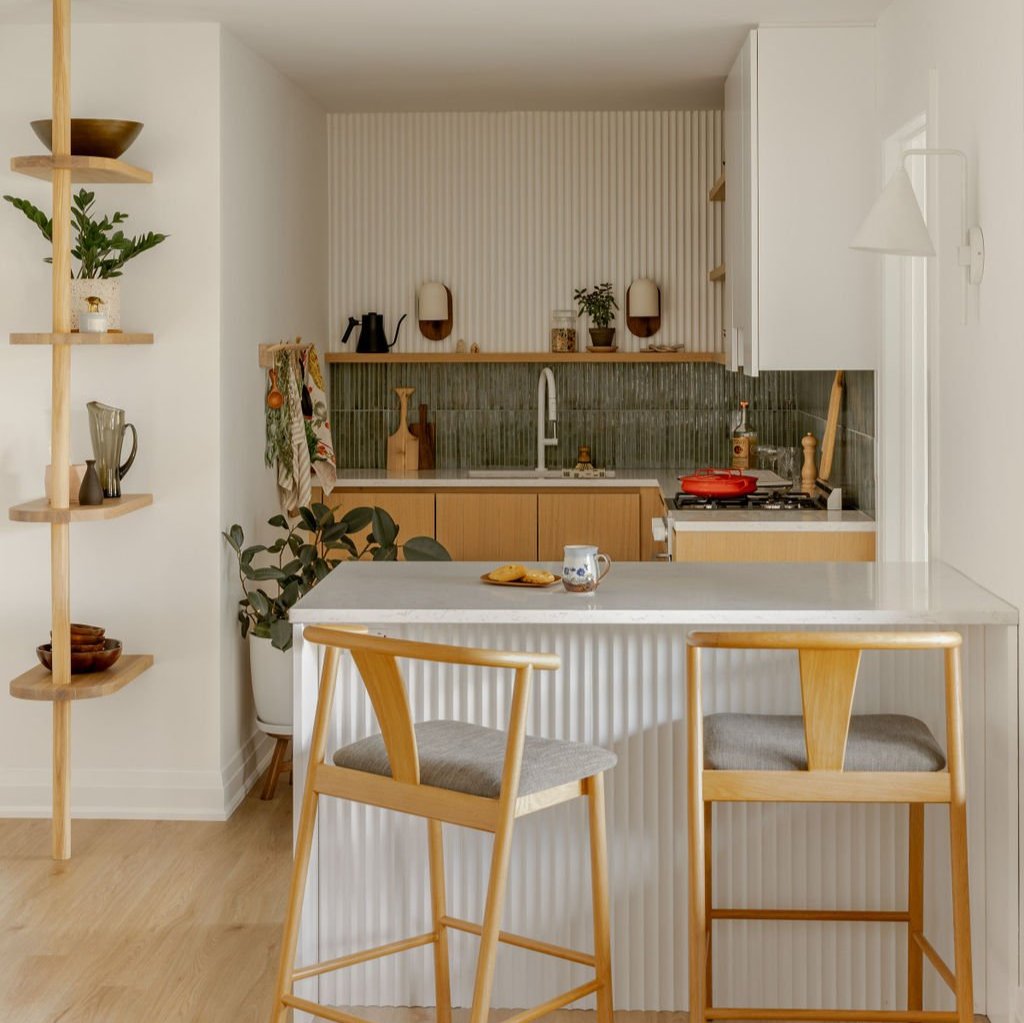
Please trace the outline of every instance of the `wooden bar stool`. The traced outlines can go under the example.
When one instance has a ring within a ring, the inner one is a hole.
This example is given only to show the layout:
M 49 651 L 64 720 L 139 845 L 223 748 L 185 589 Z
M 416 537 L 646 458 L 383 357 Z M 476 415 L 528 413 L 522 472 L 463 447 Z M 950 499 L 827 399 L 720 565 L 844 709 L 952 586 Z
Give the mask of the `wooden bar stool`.
M 452 928 L 481 937 L 469 1023 L 487 1023 L 499 941 L 593 968 L 594 979 L 512 1017 L 505 1023 L 524 1023 L 594 993 L 599 1023 L 612 1022 L 612 992 L 603 774 L 618 758 L 611 752 L 586 744 L 527 737 L 525 728 L 533 670 L 558 670 L 561 660 L 555 655 L 481 650 L 376 637 L 333 627 L 309 626 L 303 631 L 306 640 L 326 647 L 312 735 L 271 1023 L 283 1023 L 290 1007 L 339 1023 L 353 1023 L 355 1016 L 293 995 L 294 982 L 421 946 L 433 945 L 438 1023 L 451 1021 L 448 932 Z M 426 818 L 433 925 L 425 933 L 375 948 L 295 969 L 299 921 L 320 795 L 364 803 Z M 500 930 L 514 821 L 518 817 L 579 797 L 588 799 L 595 951 L 589 954 Z M 457 721 L 413 722 L 397 658 L 513 670 L 515 674 L 508 733 Z M 448 916 L 446 905 L 442 826 L 446 822 L 495 834 L 483 924 Z M 352 653 L 382 733 L 338 750 L 328 765 L 325 753 L 340 650 Z
M 712 1020 L 793 1020 L 937 1023 L 973 1023 L 973 1011 L 960 658 L 961 636 L 955 633 L 696 633 L 688 635 L 688 672 L 690 928 L 689 976 L 690 1023 Z M 711 837 L 712 805 L 717 802 L 907 803 L 909 808 L 909 891 L 906 911 L 811 910 L 720 908 L 712 905 Z M 847 1010 L 716 1007 L 712 997 L 712 923 L 719 920 L 874 921 L 906 924 L 908 951 L 907 1010 Z M 797 651 L 803 712 L 801 716 L 722 714 L 702 718 L 701 651 L 706 648 Z M 900 715 L 851 715 L 862 650 L 919 650 L 943 649 L 945 666 L 946 756 L 923 721 Z M 924 807 L 931 802 L 949 807 L 955 971 L 945 963 L 923 933 Z M 955 994 L 956 1012 L 922 1011 L 923 964 L 925 956 Z

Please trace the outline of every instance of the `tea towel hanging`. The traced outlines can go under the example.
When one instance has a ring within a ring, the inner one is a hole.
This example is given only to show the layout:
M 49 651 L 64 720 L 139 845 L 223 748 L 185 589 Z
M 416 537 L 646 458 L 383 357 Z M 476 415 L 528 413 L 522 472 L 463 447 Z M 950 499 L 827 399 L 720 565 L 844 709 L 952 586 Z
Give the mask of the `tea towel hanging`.
M 303 346 L 303 349 L 283 349 L 276 352 L 274 368 L 268 371 L 266 394 L 266 464 L 275 470 L 280 506 L 285 514 L 295 516 L 299 507 L 311 504 L 313 482 L 328 492 L 336 481 L 336 463 L 330 429 L 324 383 L 316 348 Z

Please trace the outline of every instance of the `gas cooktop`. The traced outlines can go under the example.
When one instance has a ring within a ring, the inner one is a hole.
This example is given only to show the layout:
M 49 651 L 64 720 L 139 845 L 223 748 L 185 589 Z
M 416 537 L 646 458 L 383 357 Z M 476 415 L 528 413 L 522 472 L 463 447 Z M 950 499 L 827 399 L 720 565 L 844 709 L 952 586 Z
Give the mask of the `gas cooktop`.
M 769 511 L 822 510 L 827 507 L 825 499 L 800 492 L 765 491 L 759 490 L 749 495 L 729 498 L 708 498 L 687 494 L 681 491 L 676 494 L 674 501 L 675 509 L 716 510 L 734 510 L 745 509 Z

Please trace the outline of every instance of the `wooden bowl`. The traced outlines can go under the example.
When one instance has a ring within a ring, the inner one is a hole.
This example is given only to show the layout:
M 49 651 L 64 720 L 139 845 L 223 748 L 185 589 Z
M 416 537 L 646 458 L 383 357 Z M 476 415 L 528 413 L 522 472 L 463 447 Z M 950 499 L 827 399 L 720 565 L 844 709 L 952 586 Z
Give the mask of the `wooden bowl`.
M 82 118 L 71 118 L 71 155 L 101 157 L 117 159 L 132 145 L 144 126 L 142 122 L 125 120 Z M 52 151 L 52 119 L 32 120 L 31 126 L 36 135 L 47 148 Z
M 70 627 L 71 639 L 72 643 L 85 642 L 83 643 L 101 642 L 105 636 L 105 628 L 82 624 L 71 623 Z
M 103 671 L 108 669 L 120 658 L 122 651 L 121 641 L 112 639 L 106 639 L 102 650 L 91 652 L 71 652 L 71 674 L 82 674 Z M 36 652 L 40 661 L 48 670 L 52 671 L 52 645 L 48 643 L 38 646 Z

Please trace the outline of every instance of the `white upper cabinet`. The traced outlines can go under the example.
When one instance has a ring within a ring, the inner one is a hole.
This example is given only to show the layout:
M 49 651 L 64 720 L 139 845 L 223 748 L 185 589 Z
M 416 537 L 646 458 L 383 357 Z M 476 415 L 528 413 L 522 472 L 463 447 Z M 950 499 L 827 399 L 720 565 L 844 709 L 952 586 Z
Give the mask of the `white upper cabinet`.
M 880 323 L 880 276 L 876 262 L 848 246 L 878 190 L 878 142 L 875 128 L 874 29 L 855 27 L 827 28 L 757 28 L 748 38 L 726 82 L 724 129 L 726 172 L 725 234 L 727 351 L 730 365 L 754 376 L 762 370 L 874 369 Z

